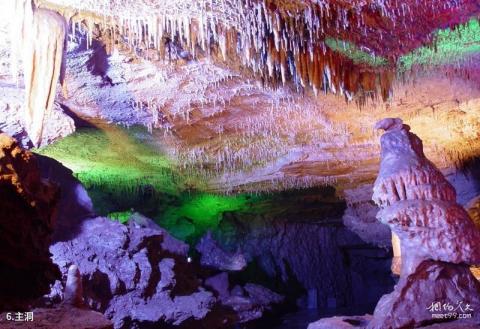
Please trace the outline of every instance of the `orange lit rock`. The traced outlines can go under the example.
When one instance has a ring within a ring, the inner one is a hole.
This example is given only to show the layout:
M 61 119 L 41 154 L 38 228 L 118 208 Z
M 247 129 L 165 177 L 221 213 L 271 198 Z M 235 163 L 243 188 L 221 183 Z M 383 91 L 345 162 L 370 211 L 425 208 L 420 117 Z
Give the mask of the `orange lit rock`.
M 15 26 L 13 38 L 21 40 L 15 50 L 15 56 L 22 56 L 24 71 L 25 93 L 25 118 L 26 129 L 34 145 L 38 146 L 41 142 L 44 128 L 44 120 L 52 110 L 53 105 L 56 94 L 56 88 L 59 78 L 63 85 L 65 74 L 65 60 L 66 36 L 68 29 L 65 19 L 56 12 L 45 9 L 37 9 L 32 0 L 16 0 Z
M 22 150 L 13 139 L 4 134 L 0 134 L 0 248 L 1 252 L 0 257 L 0 292 L 0 310 L 24 309 L 30 303 L 49 291 L 49 287 L 60 274 L 57 266 L 53 264 L 50 258 L 49 247 L 53 230 L 53 221 L 58 193 L 58 188 L 48 182 L 41 179 L 40 174 L 35 157 L 29 152 Z
M 480 308 L 480 284 L 472 274 L 468 265 L 480 265 L 480 232 L 463 208 L 456 203 L 456 194 L 455 190 L 436 167 L 424 156 L 422 141 L 399 119 L 385 119 L 376 124 L 376 128 L 386 130 L 381 139 L 382 149 L 380 171 L 374 186 L 373 200 L 381 209 L 377 215 L 378 219 L 385 224 L 389 225 L 400 241 L 401 253 L 401 264 L 400 279 L 393 292 L 382 297 L 376 307 L 373 319 L 366 328 L 371 329 L 398 328 L 418 326 L 450 320 L 435 314 L 445 312 L 445 307 L 436 305 L 449 305 L 459 313 L 466 314 L 478 320 L 478 315 L 474 310 Z

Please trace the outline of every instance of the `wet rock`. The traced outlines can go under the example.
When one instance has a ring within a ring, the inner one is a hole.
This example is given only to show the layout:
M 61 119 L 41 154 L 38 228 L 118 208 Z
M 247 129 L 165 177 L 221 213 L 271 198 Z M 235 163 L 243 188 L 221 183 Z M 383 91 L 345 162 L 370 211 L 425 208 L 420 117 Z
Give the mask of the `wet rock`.
M 365 184 L 353 189 L 346 190 L 344 193 L 348 205 L 343 216 L 343 224 L 357 234 L 363 241 L 382 247 L 391 247 L 391 233 L 389 227 L 376 219 L 376 215 L 379 209 L 371 200 L 373 184 Z
M 262 317 L 264 309 L 261 305 L 257 305 L 252 302 L 252 300 L 246 297 L 236 296 L 232 296 L 223 302 L 223 305 L 230 307 L 234 310 L 238 317 L 238 321 L 241 323 L 252 321 L 258 319 Z
M 229 253 L 221 249 L 213 238 L 211 232 L 208 232 L 200 241 L 196 246 L 196 250 L 201 254 L 201 259 L 200 261 L 202 265 L 212 267 L 219 270 L 224 271 L 241 271 L 246 267 L 247 263 L 244 255 L 238 252 L 234 253 Z
M 445 262 L 475 264 L 480 263 L 480 246 L 476 243 L 480 238 L 480 230 L 476 228 L 466 211 L 456 203 L 456 192 L 452 185 L 446 180 L 442 174 L 424 155 L 422 141 L 415 135 L 409 132 L 409 127 L 405 125 L 387 131 L 381 138 L 382 147 L 380 172 L 374 186 L 373 200 L 382 208 L 377 215 L 378 219 L 389 226 L 401 241 L 402 275 L 407 275 L 413 271 L 418 264 L 425 260 L 431 259 Z
M 282 285 L 283 290 L 279 292 L 284 294 L 294 302 L 309 290 L 315 290 L 318 307 L 327 307 L 329 299 L 335 299 L 337 306 L 362 306 L 369 305 L 372 309 L 382 295 L 391 291 L 394 283 L 390 273 L 391 255 L 389 251 L 367 244 L 356 235 L 341 225 L 341 213 L 336 224 L 324 224 L 321 220 L 315 221 L 306 215 L 300 217 L 301 221 L 280 216 L 268 215 L 263 216 L 244 214 L 227 214 L 215 234 L 215 239 L 221 243 L 221 248 L 231 252 L 240 247 L 248 262 L 251 270 Z M 321 211 L 314 213 L 315 218 L 322 218 L 325 214 Z
M 54 225 L 54 214 L 58 197 L 58 188 L 49 182 L 41 179 L 35 155 L 22 149 L 15 140 L 4 134 L 0 134 L 0 251 L 0 278 L 0 289 L 1 293 L 0 302 L 0 310 L 21 309 L 27 307 L 29 302 L 49 292 L 49 287 L 59 275 L 58 268 L 50 259 L 49 247 Z

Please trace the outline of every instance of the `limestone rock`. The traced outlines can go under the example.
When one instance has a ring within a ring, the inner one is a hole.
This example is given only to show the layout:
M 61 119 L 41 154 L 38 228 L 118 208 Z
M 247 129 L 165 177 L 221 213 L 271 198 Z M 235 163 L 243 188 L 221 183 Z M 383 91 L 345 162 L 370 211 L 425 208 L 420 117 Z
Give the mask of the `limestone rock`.
M 353 189 L 349 189 L 344 191 L 346 201 L 348 206 L 342 218 L 345 225 L 347 227 L 358 235 L 364 241 L 382 247 L 390 246 L 391 242 L 391 233 L 388 226 L 379 222 L 376 218 L 379 208 L 371 201 L 372 195 L 372 184 L 365 184 Z
M 34 299 L 38 298 L 49 291 L 49 285 L 53 283 L 59 274 L 57 266 L 53 264 L 50 258 L 49 248 L 54 225 L 53 219 L 58 197 L 58 188 L 49 182 L 41 179 L 36 159 L 33 154 L 20 148 L 17 142 L 5 134 L 0 134 L 0 248 L 1 252 L 0 257 L 0 289 L 1 293 L 0 304 L 0 309 L 11 308 L 21 309 Z
M 431 259 L 445 262 L 475 264 L 480 263 L 480 246 L 477 242 L 480 238 L 480 233 L 464 209 L 456 203 L 456 194 L 455 190 L 442 174 L 424 155 L 422 141 L 415 135 L 409 132 L 409 128 L 405 125 L 401 126 L 395 125 L 392 129 L 389 125 L 386 132 L 381 139 L 382 146 L 380 171 L 374 186 L 373 200 L 382 210 L 376 215 L 380 221 L 388 225 L 401 241 L 402 267 L 403 274 L 410 274 L 421 261 Z
M 271 215 L 259 216 L 255 214 L 227 214 L 215 233 L 215 239 L 221 248 L 231 253 L 240 248 L 248 261 L 258 267 L 260 271 L 273 279 L 280 278 L 284 284 L 287 298 L 293 298 L 294 304 L 307 290 L 315 290 L 318 307 L 327 307 L 329 299 L 334 299 L 338 306 L 374 305 L 382 295 L 391 291 L 394 283 L 390 273 L 390 253 L 386 250 L 375 247 L 364 242 L 355 234 L 343 226 L 323 225 L 317 218 L 327 217 L 329 213 L 323 209 L 312 214 L 294 214 L 293 218 L 288 217 L 279 210 L 280 215 Z M 332 222 L 342 223 L 341 212 L 337 218 L 331 218 Z M 301 301 L 301 306 L 307 306 L 306 298 Z
M 162 228 L 151 219 L 144 216 L 138 213 L 134 213 L 129 220 L 128 225 L 132 228 L 145 228 L 153 230 L 159 232 L 163 237 L 162 243 L 161 245 L 162 249 L 178 255 L 187 256 L 190 246 L 186 243 L 172 237 L 166 230 Z
M 229 288 L 229 282 L 228 273 L 224 272 L 221 273 L 216 275 L 205 280 L 205 285 L 208 287 L 212 288 L 218 295 L 221 299 L 225 299 L 226 298 L 230 295 Z
M 164 231 L 125 225 L 101 217 L 83 220 L 76 236 L 70 240 L 56 242 L 51 248 L 54 262 L 58 264 L 64 276 L 71 264 L 77 264 L 81 270 L 84 286 L 83 297 L 87 305 L 112 319 L 116 328 L 129 328 L 140 323 L 145 324 L 161 323 L 179 325 L 188 320 L 197 321 L 204 319 L 216 304 L 216 300 L 211 292 L 207 291 L 200 286 L 202 280 L 195 275 L 194 265 L 187 262 L 183 243 L 177 242 L 178 251 L 172 249 L 174 239 Z M 163 242 L 170 240 L 167 248 L 163 248 Z
M 79 270 L 76 265 L 71 265 L 68 270 L 65 290 L 64 297 L 64 303 L 65 303 L 74 307 L 79 307 L 83 306 L 83 293 L 82 278 Z
M 250 283 L 247 283 L 242 289 L 239 285 L 232 289 L 231 295 L 222 298 L 222 304 L 230 307 L 236 312 L 240 322 L 246 322 L 258 319 L 262 317 L 265 311 L 272 310 L 273 306 L 281 303 L 284 301 L 284 297 L 262 286 Z
M 268 308 L 271 304 L 277 304 L 281 303 L 284 299 L 284 297 L 274 292 L 267 288 L 257 284 L 247 283 L 244 288 L 248 295 L 256 304 L 261 305 Z
M 471 273 L 468 266 L 434 261 L 424 261 L 417 267 L 413 273 L 406 277 L 401 277 L 395 289 L 391 294 L 383 296 L 376 307 L 373 321 L 369 323 L 368 328 L 373 329 L 408 328 L 425 325 L 435 322 L 441 322 L 453 320 L 449 318 L 440 318 L 446 314 L 460 314 L 480 320 L 477 310 L 480 310 L 480 284 Z
M 381 157 L 380 172 L 374 186 L 373 200 L 381 209 L 377 215 L 378 219 L 389 226 L 399 239 L 401 254 L 401 264 L 400 279 L 393 292 L 382 297 L 375 310 L 374 318 L 366 328 L 373 329 L 408 328 L 439 322 L 451 321 L 452 318 L 434 314 L 428 307 L 451 305 L 452 309 L 433 310 L 440 313 L 468 313 L 471 317 L 474 310 L 480 308 L 480 285 L 470 271 L 469 265 L 480 264 L 480 231 L 462 207 L 456 203 L 456 191 L 437 168 L 424 156 L 422 141 L 397 119 L 384 119 L 375 126 L 387 131 L 381 138 Z M 460 302 L 466 310 L 461 309 Z
M 365 329 L 368 324 L 372 319 L 372 315 L 365 315 L 363 316 L 341 316 L 329 318 L 322 319 L 313 323 L 310 323 L 307 329 Z M 417 328 L 432 329 L 475 329 L 479 328 L 480 324 L 478 320 L 470 320 L 459 320 L 452 322 L 441 323 L 430 325 L 422 326 Z
M 63 83 L 65 78 L 66 58 L 64 52 L 66 48 L 68 26 L 64 17 L 52 10 L 36 8 L 36 3 L 31 0 L 16 0 L 16 10 L 12 28 L 14 44 L 14 62 L 13 69 L 17 66 L 18 59 L 21 55 L 24 68 L 25 97 L 24 116 L 27 131 L 34 145 L 38 146 L 42 143 L 45 117 L 51 112 L 56 94 L 56 87 L 59 80 Z M 17 77 L 18 71 L 12 74 Z
M 361 328 L 365 328 L 367 324 L 368 324 L 372 317 L 371 315 L 366 315 L 364 316 L 342 316 L 322 319 L 314 323 L 310 323 L 307 329 L 340 329 Z
M 26 131 L 26 125 L 22 116 L 23 96 L 24 90 L 12 87 L 0 90 L 1 97 L 0 102 L 0 130 L 15 138 L 23 148 L 29 149 L 33 146 L 32 142 Z M 44 121 L 44 127 L 40 144 L 42 147 L 52 143 L 75 132 L 76 128 L 74 120 L 67 114 L 65 109 L 58 103 L 54 103 L 51 111 L 46 114 Z
M 477 226 L 478 227 L 480 227 L 480 196 L 477 197 L 469 201 L 466 207 L 467 210 L 469 215 Z
M 244 255 L 238 252 L 236 253 L 229 253 L 221 249 L 213 238 L 210 231 L 200 240 L 195 249 L 201 254 L 201 264 L 205 266 L 209 266 L 215 268 L 219 270 L 234 271 L 241 271 L 246 267 L 247 263 Z

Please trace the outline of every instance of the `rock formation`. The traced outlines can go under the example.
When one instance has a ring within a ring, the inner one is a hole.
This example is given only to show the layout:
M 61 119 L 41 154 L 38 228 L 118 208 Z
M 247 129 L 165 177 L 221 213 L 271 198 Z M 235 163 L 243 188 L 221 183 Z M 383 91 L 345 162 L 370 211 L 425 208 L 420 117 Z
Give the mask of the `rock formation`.
M 196 245 L 196 249 L 201 255 L 201 264 L 205 266 L 209 266 L 220 270 L 227 271 L 241 271 L 247 266 L 247 262 L 244 255 L 239 252 L 233 253 L 229 253 L 221 249 L 213 238 L 210 231 L 206 235 L 201 238 L 200 242 Z
M 376 215 L 380 221 L 390 226 L 393 232 L 398 235 L 401 241 L 402 263 L 402 276 L 412 273 L 421 262 L 428 259 L 459 264 L 478 264 L 480 260 L 480 248 L 477 244 L 480 234 L 464 209 L 456 203 L 456 195 L 455 190 L 438 169 L 425 157 L 421 140 L 415 135 L 409 132 L 409 127 L 403 124 L 400 119 L 386 119 L 377 123 L 376 128 L 386 130 L 381 140 L 382 147 L 380 172 L 374 186 L 373 200 L 382 210 Z
M 309 207 L 304 201 L 296 199 L 293 214 L 286 213 L 290 208 L 276 209 L 276 214 L 228 214 L 222 221 L 218 229 L 213 232 L 215 240 L 221 248 L 231 253 L 240 248 L 249 264 L 249 270 L 255 269 L 257 275 L 265 280 L 275 281 L 284 286 L 284 290 L 277 291 L 283 294 L 293 303 L 298 302 L 300 307 L 322 308 L 333 307 L 352 307 L 364 309 L 366 305 L 373 307 L 381 296 L 391 290 L 394 284 L 389 268 L 390 256 L 387 250 L 367 244 L 356 235 L 346 228 L 341 226 L 343 209 L 342 205 L 335 204 L 335 208 L 322 207 L 301 212 Z M 321 199 L 316 198 L 312 203 L 319 204 Z M 341 208 L 337 213 L 331 210 Z M 307 298 L 307 291 L 311 298 Z
M 263 287 L 252 284 L 245 285 L 242 296 L 233 295 L 230 291 L 228 276 L 224 273 L 217 277 L 205 278 L 201 274 L 211 272 L 187 260 L 188 245 L 171 237 L 166 231 L 151 223 L 146 223 L 147 218 L 132 220 L 127 226 L 103 217 L 85 219 L 77 223 L 80 227 L 74 229 L 75 234 L 71 238 L 56 242 L 51 248 L 53 259 L 67 278 L 63 301 L 75 305 L 81 303 L 77 288 L 80 281 L 69 264 L 79 264 L 83 285 L 83 298 L 86 304 L 95 310 L 102 312 L 113 321 L 115 328 L 131 328 L 137 326 L 156 326 L 171 325 L 196 328 L 206 325 L 213 328 L 219 324 L 223 326 L 236 322 L 244 322 L 257 319 L 274 304 L 282 303 L 283 297 Z M 61 225 L 62 230 L 68 226 Z
M 162 243 L 168 239 L 166 232 L 123 225 L 105 218 L 91 218 L 83 221 L 77 235 L 69 241 L 59 241 L 51 247 L 54 262 L 58 264 L 62 272 L 66 274 L 71 263 L 79 265 L 84 283 L 84 299 L 86 304 L 92 308 L 103 313 L 113 320 L 116 328 L 129 328 L 136 323 L 155 323 L 160 321 L 178 325 L 190 319 L 202 320 L 214 306 L 216 301 L 212 293 L 201 289 L 199 280 L 194 274 L 193 268 L 187 263 L 186 254 L 182 253 L 184 243 L 178 242 L 177 254 L 162 248 Z
M 374 318 L 367 327 L 371 329 L 406 328 L 449 320 L 441 317 L 443 313 L 470 314 L 466 316 L 478 317 L 476 310 L 480 309 L 480 284 L 470 272 L 469 265 L 480 264 L 480 233 L 464 209 L 457 203 L 455 190 L 436 167 L 424 156 L 422 141 L 399 119 L 385 119 L 377 123 L 376 128 L 386 130 L 381 139 L 381 159 L 380 172 L 374 186 L 373 200 L 381 209 L 377 215 L 378 219 L 389 226 L 399 239 L 400 243 L 402 259 L 400 280 L 391 294 L 383 296 L 375 308 Z
M 57 266 L 53 264 L 50 258 L 49 248 L 54 225 L 53 221 L 58 195 L 58 187 L 41 178 L 35 157 L 29 152 L 22 150 L 14 140 L 5 134 L 0 134 L 0 251 L 0 275 L 1 279 L 0 284 L 0 310 L 26 308 L 30 302 L 48 292 L 50 284 L 60 275 Z
M 65 74 L 65 62 L 66 36 L 68 28 L 64 17 L 53 11 L 45 9 L 37 9 L 33 0 L 15 0 L 16 8 L 12 34 L 14 62 L 12 66 L 14 78 L 18 77 L 17 62 L 21 53 L 24 71 L 25 93 L 25 118 L 26 129 L 34 145 L 39 146 L 42 140 L 44 121 L 51 111 L 53 106 L 56 93 L 56 88 L 59 78 L 63 85 Z
M 66 283 L 64 297 L 64 303 L 71 305 L 75 307 L 83 307 L 83 291 L 82 278 L 79 270 L 76 265 L 71 265 L 68 270 Z

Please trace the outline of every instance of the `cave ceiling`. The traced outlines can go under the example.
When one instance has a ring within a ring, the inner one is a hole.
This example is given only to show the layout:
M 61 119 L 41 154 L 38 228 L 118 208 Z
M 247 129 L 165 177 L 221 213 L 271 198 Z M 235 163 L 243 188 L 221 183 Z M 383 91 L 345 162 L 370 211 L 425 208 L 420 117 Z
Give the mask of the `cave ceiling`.
M 478 20 L 480 1 L 469 0 L 435 1 L 418 0 L 292 1 L 215 0 L 197 1 L 178 0 L 108 1 L 38 0 L 39 7 L 55 9 L 71 20 L 73 28 L 83 33 L 89 45 L 80 51 L 69 45 L 67 75 L 68 97 L 59 96 L 60 102 L 82 117 L 96 118 L 129 126 L 139 124 L 147 126 L 162 142 L 162 147 L 178 162 L 204 172 L 209 189 L 227 191 L 260 191 L 333 184 L 342 189 L 372 181 L 378 168 L 379 138 L 372 128 L 377 120 L 387 116 L 401 117 L 424 142 L 426 154 L 443 170 L 457 168 L 480 154 L 480 31 Z M 104 59 L 106 72 L 98 74 L 95 68 Z

